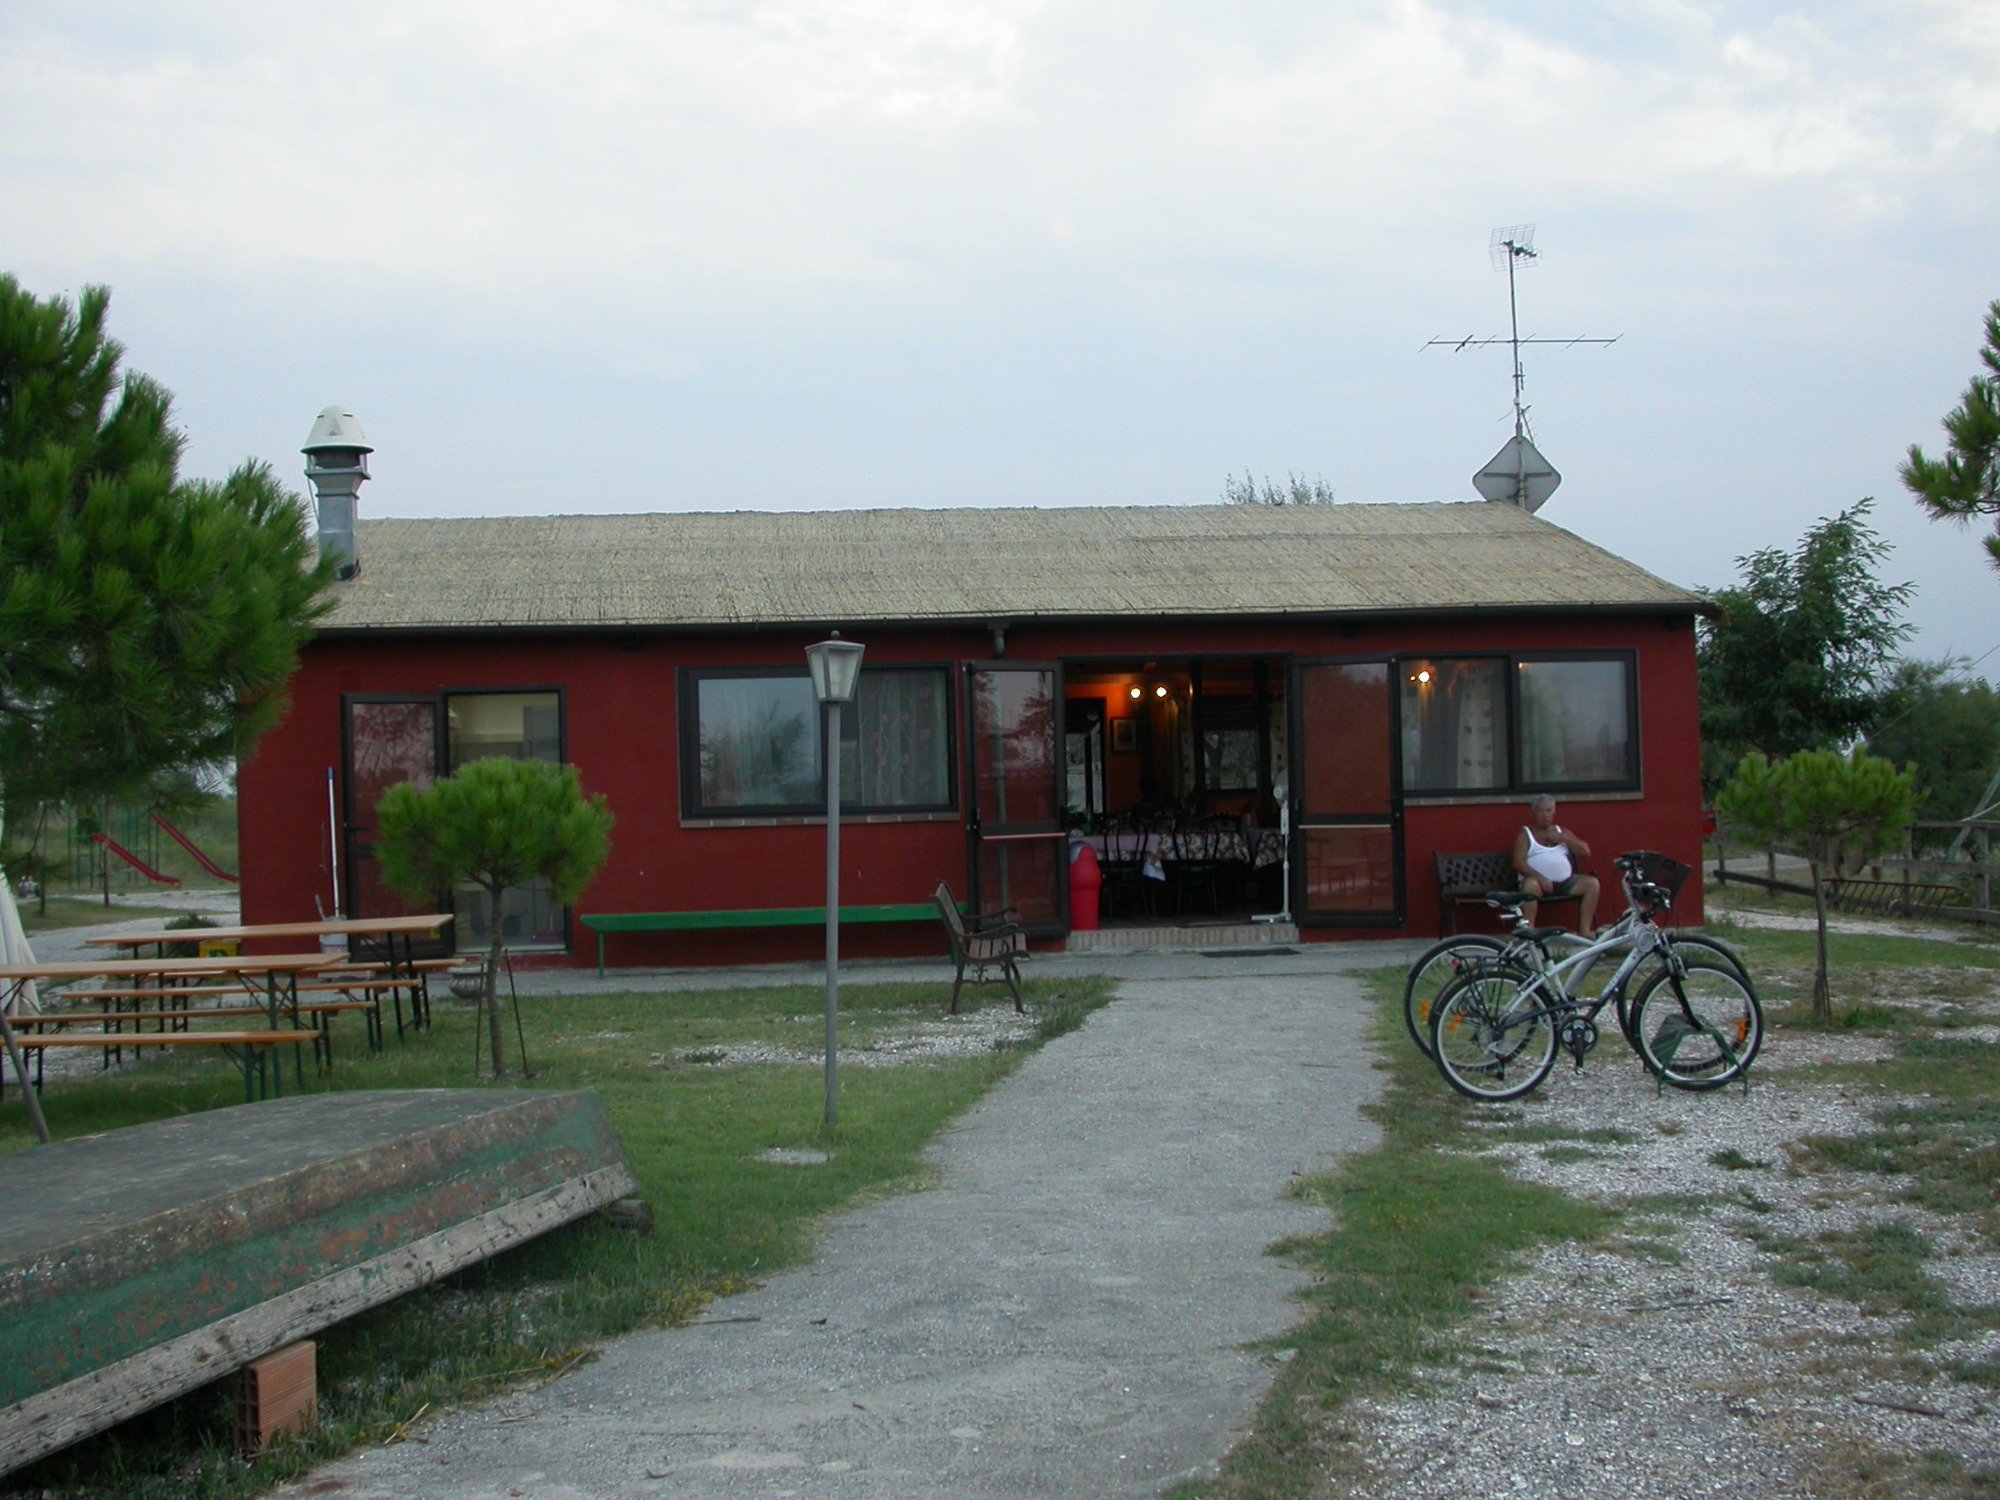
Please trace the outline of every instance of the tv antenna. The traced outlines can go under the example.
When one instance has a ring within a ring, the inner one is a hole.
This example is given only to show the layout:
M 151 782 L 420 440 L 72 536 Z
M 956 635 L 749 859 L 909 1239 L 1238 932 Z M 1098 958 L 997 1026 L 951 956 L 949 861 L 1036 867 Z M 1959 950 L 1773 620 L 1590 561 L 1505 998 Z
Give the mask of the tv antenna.
M 1531 512 L 1539 508 L 1560 483 L 1562 478 L 1535 448 L 1529 434 L 1524 399 L 1524 372 L 1520 352 L 1523 345 L 1610 345 L 1620 337 L 1521 338 L 1518 325 L 1517 270 L 1531 269 L 1540 256 L 1533 246 L 1534 224 L 1497 227 L 1491 234 L 1489 249 L 1494 270 L 1506 270 L 1509 289 L 1510 333 L 1507 338 L 1471 336 L 1456 340 L 1436 337 L 1425 346 L 1448 346 L 1457 351 L 1508 343 L 1512 354 L 1514 436 L 1473 479 L 1474 486 L 1485 499 L 1510 501 Z

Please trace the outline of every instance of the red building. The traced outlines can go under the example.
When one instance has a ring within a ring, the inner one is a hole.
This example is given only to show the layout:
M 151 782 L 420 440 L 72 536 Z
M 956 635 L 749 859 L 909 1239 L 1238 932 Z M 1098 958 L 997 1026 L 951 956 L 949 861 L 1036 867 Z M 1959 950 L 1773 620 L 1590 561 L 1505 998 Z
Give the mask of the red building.
M 245 921 L 296 919 L 335 902 L 352 915 L 403 909 L 379 884 L 370 846 L 375 802 L 389 784 L 435 776 L 485 754 L 571 761 L 616 814 L 611 859 L 572 913 L 524 890 L 498 915 L 513 946 L 596 961 L 578 914 L 815 906 L 824 900 L 824 753 L 803 648 L 835 630 L 867 647 L 857 702 L 842 716 L 843 903 L 921 903 L 942 879 L 983 907 L 1013 905 L 1052 942 L 1068 931 L 1067 832 L 1080 826 L 1114 849 L 1139 819 L 1161 854 L 1173 828 L 1228 831 L 1225 878 L 1124 888 L 1111 921 L 1148 926 L 1289 910 L 1303 939 L 1435 933 L 1441 922 L 1434 854 L 1509 848 L 1533 792 L 1554 792 L 1613 892 L 1609 854 L 1646 847 L 1698 865 L 1700 806 L 1693 620 L 1703 601 L 1509 504 L 752 513 L 360 522 L 357 563 L 290 686 L 291 711 L 242 769 L 239 785 Z M 613 964 L 769 961 L 813 956 L 820 936 L 805 928 L 616 937 Z M 854 927 L 842 946 L 855 954 L 939 951 L 938 927 Z M 456 896 L 461 945 L 481 947 L 492 917 L 472 891 Z M 1699 920 L 1699 889 L 1688 889 L 1680 915 Z

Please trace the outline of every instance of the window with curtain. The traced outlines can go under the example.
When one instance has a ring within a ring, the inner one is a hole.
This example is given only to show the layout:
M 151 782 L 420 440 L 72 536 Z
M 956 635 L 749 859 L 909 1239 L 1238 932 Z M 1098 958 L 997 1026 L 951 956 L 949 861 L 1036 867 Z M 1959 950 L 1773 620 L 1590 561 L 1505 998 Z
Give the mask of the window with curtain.
M 1506 662 L 1498 658 L 1447 659 L 1417 658 L 1402 662 L 1401 704 L 1404 786 L 1411 791 L 1464 791 L 1503 788 L 1509 784 L 1506 723 Z
M 1630 654 L 1571 656 L 1521 655 L 1456 658 L 1405 658 L 1401 663 L 1403 785 L 1411 793 L 1636 788 L 1639 784 L 1635 663 Z
M 853 704 L 842 716 L 841 800 L 843 809 L 940 809 L 950 807 L 948 736 L 948 684 L 942 668 L 863 668 Z
M 803 664 L 798 669 L 756 670 L 697 669 L 682 673 L 683 805 L 689 816 L 700 817 L 808 815 L 825 811 L 823 715 Z M 853 701 L 841 713 L 841 807 L 848 812 L 947 811 L 952 805 L 949 673 L 943 667 L 863 667 Z

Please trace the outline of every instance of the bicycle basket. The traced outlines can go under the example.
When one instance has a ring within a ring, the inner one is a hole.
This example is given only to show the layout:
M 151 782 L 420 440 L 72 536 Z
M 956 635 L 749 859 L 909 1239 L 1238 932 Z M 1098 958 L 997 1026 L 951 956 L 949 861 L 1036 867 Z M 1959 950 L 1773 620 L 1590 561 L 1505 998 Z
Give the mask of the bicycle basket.
M 1666 891 L 1670 900 L 1678 894 L 1680 888 L 1692 871 L 1693 867 L 1654 851 L 1637 851 L 1632 857 L 1636 862 L 1633 872 L 1636 879 L 1660 887 Z

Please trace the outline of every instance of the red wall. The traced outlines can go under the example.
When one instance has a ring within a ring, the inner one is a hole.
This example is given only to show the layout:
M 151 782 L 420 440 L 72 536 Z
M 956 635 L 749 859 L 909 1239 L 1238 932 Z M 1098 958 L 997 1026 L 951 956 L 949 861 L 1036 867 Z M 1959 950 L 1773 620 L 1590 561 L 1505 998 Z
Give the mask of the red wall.
M 562 689 L 567 753 L 589 791 L 605 793 L 616 819 L 610 859 L 577 910 L 606 912 L 818 905 L 824 897 L 824 831 L 817 822 L 764 827 L 682 828 L 679 815 L 678 667 L 803 663 L 803 648 L 825 633 L 816 629 L 731 634 L 315 641 L 290 689 L 291 711 L 243 767 L 239 779 L 243 908 L 246 922 L 304 919 L 331 896 L 326 770 L 340 767 L 341 694 L 495 689 Z M 1608 799 L 1566 798 L 1560 817 L 1593 846 L 1595 872 L 1616 892 L 1610 854 L 1648 847 L 1698 866 L 1700 806 L 1693 633 L 1689 617 L 1588 617 L 1324 624 L 1163 622 L 1013 626 L 1005 640 L 1008 661 L 1145 656 L 1168 660 L 1202 654 L 1332 656 L 1510 650 L 1635 649 L 1638 659 L 1643 793 Z M 964 827 L 958 820 L 842 824 L 843 897 L 858 904 L 924 901 L 941 878 L 963 892 L 966 866 Z M 1451 805 L 1410 802 L 1405 819 L 1407 932 L 1421 937 L 1440 929 L 1434 853 L 1509 848 L 1526 811 L 1519 800 Z M 815 928 L 746 933 L 614 936 L 614 963 L 775 962 L 817 955 L 821 937 Z M 869 662 L 950 662 L 990 658 L 992 641 L 984 628 L 848 629 L 867 645 Z M 845 929 L 842 950 L 857 955 L 943 951 L 941 929 L 883 926 Z M 1698 877 L 1676 908 L 1682 921 L 1700 920 Z M 594 936 L 578 926 L 573 962 L 595 963 Z M 1377 929 L 1316 930 L 1311 936 L 1387 936 Z

